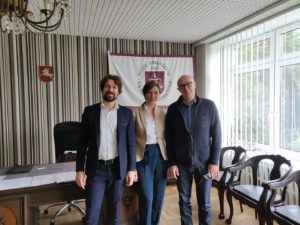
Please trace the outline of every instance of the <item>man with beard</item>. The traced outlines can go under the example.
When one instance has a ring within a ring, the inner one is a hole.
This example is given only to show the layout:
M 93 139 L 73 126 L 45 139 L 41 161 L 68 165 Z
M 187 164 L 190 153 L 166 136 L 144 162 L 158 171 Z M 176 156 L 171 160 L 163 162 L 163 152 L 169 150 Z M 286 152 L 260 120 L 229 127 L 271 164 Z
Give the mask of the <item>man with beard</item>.
M 99 217 L 104 196 L 105 195 L 107 199 L 107 224 L 112 225 L 120 225 L 120 202 L 122 195 L 124 180 L 126 186 L 130 186 L 137 180 L 135 169 L 136 160 L 135 139 L 135 135 L 132 111 L 116 103 L 118 95 L 122 92 L 122 85 L 121 80 L 118 76 L 108 75 L 101 80 L 100 85 L 103 98 L 103 102 L 85 108 L 82 117 L 82 124 L 80 142 L 80 148 L 77 154 L 76 171 L 76 182 L 79 187 L 86 190 L 86 212 L 85 225 L 98 225 Z

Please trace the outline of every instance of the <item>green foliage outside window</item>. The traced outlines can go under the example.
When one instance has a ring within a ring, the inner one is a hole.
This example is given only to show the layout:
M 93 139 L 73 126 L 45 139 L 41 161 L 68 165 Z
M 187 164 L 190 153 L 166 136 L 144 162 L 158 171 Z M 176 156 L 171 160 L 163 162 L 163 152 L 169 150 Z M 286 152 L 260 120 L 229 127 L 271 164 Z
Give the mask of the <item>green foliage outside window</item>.
M 299 61 L 300 51 L 300 28 L 296 28 L 280 34 L 280 42 L 279 47 L 273 36 L 258 40 L 253 38 L 254 41 L 246 40 L 239 43 L 234 43 L 233 61 L 231 86 L 233 87 L 232 93 L 233 99 L 233 122 L 231 128 L 231 135 L 232 139 L 243 143 L 250 143 L 251 146 L 262 145 L 271 145 L 270 140 L 270 135 L 279 134 L 279 147 L 287 150 L 300 151 L 300 65 Z M 280 131 L 270 131 L 270 120 L 274 125 L 279 123 Z M 272 116 L 279 106 L 279 117 L 280 121 L 274 121 Z M 280 55 L 278 58 L 275 49 L 277 45 Z M 280 66 L 281 67 L 273 67 L 273 63 Z M 277 107 L 273 108 L 274 104 Z
M 237 60 L 239 65 L 241 64 L 245 64 L 268 58 L 270 58 L 271 53 L 270 50 L 270 38 L 263 40 L 246 45 L 243 46 L 238 48 L 236 54 Z
M 295 52 L 299 52 L 300 50 L 300 29 L 297 29 L 281 34 L 281 54 L 286 54 Z
M 300 90 L 300 64 L 292 64 L 294 65 L 285 66 L 281 67 L 280 76 L 281 74 L 281 90 L 280 113 L 281 137 L 280 142 L 281 148 L 297 151 L 300 151 Z
M 269 68 L 264 70 L 254 71 L 246 73 L 238 74 L 234 76 L 235 80 L 235 100 L 237 104 L 235 104 L 234 117 L 235 124 L 237 133 L 236 134 L 240 140 L 246 140 L 253 143 L 253 144 L 257 143 L 267 145 L 269 144 L 269 128 L 268 117 L 270 110 L 270 72 Z

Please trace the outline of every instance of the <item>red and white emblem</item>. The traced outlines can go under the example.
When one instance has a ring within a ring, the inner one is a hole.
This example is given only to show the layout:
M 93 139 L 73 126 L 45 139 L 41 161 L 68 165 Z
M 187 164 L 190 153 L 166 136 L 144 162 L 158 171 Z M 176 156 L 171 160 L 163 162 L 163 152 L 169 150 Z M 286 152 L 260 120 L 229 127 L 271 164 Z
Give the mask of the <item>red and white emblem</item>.
M 151 80 L 153 80 L 157 81 L 160 85 L 160 92 L 162 93 L 164 89 L 165 83 L 165 72 L 163 71 L 145 71 L 145 82 L 147 82 Z
M 46 82 L 51 82 L 53 80 L 54 76 L 54 67 L 50 66 L 39 66 L 39 74 L 41 81 Z

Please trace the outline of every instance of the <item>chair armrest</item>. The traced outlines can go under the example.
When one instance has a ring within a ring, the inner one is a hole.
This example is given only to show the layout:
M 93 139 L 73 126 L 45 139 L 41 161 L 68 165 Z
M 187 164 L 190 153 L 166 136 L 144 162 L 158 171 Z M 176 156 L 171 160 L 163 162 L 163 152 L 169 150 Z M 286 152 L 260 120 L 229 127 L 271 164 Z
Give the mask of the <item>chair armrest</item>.
M 291 166 L 289 170 L 281 177 L 279 179 L 266 181 L 262 184 L 263 187 L 269 189 L 269 190 L 273 190 L 279 188 L 287 186 L 293 179 L 294 177 L 292 171 L 293 171 L 293 167 Z
M 237 167 L 244 163 L 246 158 L 246 155 L 244 156 L 237 162 L 236 163 L 229 166 L 224 169 L 224 172 L 226 170 L 227 172 L 229 169 L 229 168 L 233 167 Z M 232 171 L 229 171 L 229 173 L 230 172 Z
M 248 159 L 245 163 L 244 160 L 246 160 L 242 158 L 243 160 L 244 161 L 239 161 L 239 162 L 235 164 L 237 165 L 233 165 L 229 167 L 228 167 L 227 171 L 230 173 L 230 177 L 228 181 L 228 185 L 230 189 L 231 188 L 236 185 L 239 183 L 234 184 L 234 179 L 236 176 L 236 174 L 244 168 L 249 167 L 247 166 L 251 166 L 252 162 L 249 160 Z
M 249 160 L 248 161 L 240 163 L 240 160 L 237 164 L 236 162 L 237 165 L 233 165 L 229 167 L 228 166 L 228 171 L 231 173 L 236 172 L 243 169 L 244 168 L 250 165 L 251 165 L 252 162 Z
M 290 177 L 290 176 L 292 173 L 293 167 L 291 166 L 287 172 L 281 177 L 279 179 L 266 181 L 262 183 L 263 189 L 264 187 L 264 192 L 266 193 L 269 191 L 271 191 L 271 195 L 267 201 L 269 206 L 274 205 L 272 206 L 276 206 L 283 205 L 285 201 L 287 185 L 292 181 Z M 283 188 L 280 199 L 275 200 L 276 193 L 278 188 Z

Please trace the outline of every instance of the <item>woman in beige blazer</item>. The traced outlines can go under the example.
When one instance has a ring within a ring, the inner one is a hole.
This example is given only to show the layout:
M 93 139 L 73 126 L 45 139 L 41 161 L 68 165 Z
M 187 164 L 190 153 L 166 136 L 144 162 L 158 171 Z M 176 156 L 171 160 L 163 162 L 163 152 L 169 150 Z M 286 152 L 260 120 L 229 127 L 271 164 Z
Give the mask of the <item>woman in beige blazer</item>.
M 137 188 L 138 186 L 139 206 L 139 212 L 140 216 L 139 225 L 158 225 L 159 223 L 166 183 L 167 169 L 167 156 L 164 136 L 165 110 L 158 108 L 156 104 L 160 94 L 160 86 L 158 82 L 152 80 L 146 83 L 143 88 L 143 94 L 145 98 L 145 101 L 142 106 L 135 111 L 135 121 L 136 141 L 137 147 L 136 152 L 136 159 L 137 163 L 136 166 L 138 177 Z

